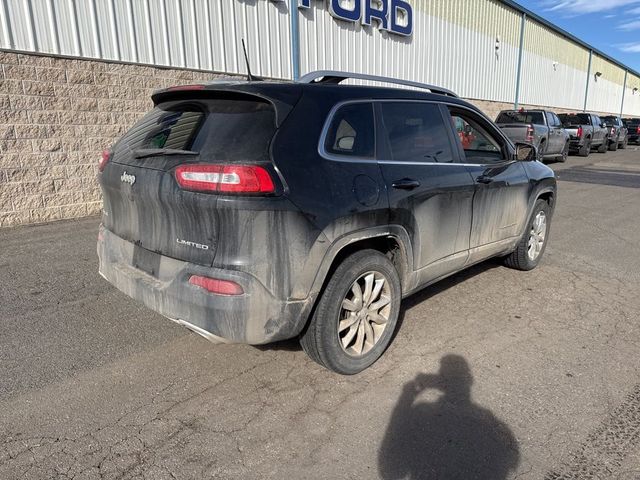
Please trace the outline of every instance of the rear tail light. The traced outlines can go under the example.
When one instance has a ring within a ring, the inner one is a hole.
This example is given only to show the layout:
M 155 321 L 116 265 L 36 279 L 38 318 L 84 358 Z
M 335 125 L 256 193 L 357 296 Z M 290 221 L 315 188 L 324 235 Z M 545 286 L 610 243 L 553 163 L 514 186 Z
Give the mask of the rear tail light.
M 534 136 L 534 128 L 530 125 L 527 126 L 526 137 L 526 141 L 529 142 L 533 142 Z
M 272 178 L 265 168 L 253 165 L 219 165 L 202 164 L 198 165 L 180 165 L 175 172 L 176 180 L 182 189 L 201 192 L 239 193 L 258 194 L 274 193 L 275 189 Z
M 204 289 L 211 293 L 220 295 L 233 296 L 244 295 L 244 290 L 240 285 L 232 281 L 216 279 L 197 275 L 192 275 L 189 280 L 190 284 Z
M 616 133 L 616 131 L 615 127 L 612 127 L 610 131 L 610 133 L 613 137 Z
M 640 124 L 637 128 L 636 133 L 640 135 Z
M 583 134 L 583 129 L 582 127 L 578 127 L 577 132 L 576 134 L 578 138 L 581 138 Z
M 101 155 L 101 157 L 99 160 L 98 168 L 101 173 L 111 158 L 112 152 L 109 150 L 104 150 Z

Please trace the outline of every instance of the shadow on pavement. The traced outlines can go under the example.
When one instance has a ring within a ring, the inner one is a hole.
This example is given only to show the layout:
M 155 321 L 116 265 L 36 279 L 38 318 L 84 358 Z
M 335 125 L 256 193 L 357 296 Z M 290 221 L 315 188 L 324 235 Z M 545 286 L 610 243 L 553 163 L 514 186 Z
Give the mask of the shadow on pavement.
M 411 479 L 484 480 L 504 480 L 517 466 L 520 458 L 518 443 L 510 429 L 488 410 L 474 403 L 471 398 L 472 375 L 468 364 L 462 356 L 448 354 L 441 359 L 440 371 L 436 374 L 421 374 L 406 384 L 395 407 L 379 452 L 378 461 L 380 476 L 385 480 L 407 478 Z M 420 394 L 430 388 L 442 393 L 437 400 L 431 402 L 416 400 Z

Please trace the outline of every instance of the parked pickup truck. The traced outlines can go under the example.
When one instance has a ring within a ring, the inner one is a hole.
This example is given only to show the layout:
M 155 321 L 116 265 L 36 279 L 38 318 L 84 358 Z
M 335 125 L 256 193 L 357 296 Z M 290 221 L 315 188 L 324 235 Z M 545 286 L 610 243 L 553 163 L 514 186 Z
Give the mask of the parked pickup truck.
M 576 114 L 560 114 L 559 116 L 565 128 L 570 136 L 570 147 L 571 151 L 577 151 L 580 156 L 588 157 L 592 149 L 597 147 L 599 153 L 605 153 L 608 148 L 608 144 L 609 132 L 605 124 L 598 115 L 590 113 L 578 113 Z
M 631 143 L 640 144 L 640 118 L 633 118 L 631 119 L 627 119 L 624 121 L 625 125 L 628 129 L 628 142 Z
M 533 144 L 537 148 L 539 161 L 547 158 L 554 158 L 562 162 L 566 161 L 569 151 L 569 137 L 557 115 L 551 111 L 541 110 L 504 110 L 497 116 L 496 123 L 513 142 L 525 142 Z
M 600 118 L 605 122 L 606 126 L 609 130 L 609 151 L 615 151 L 619 148 L 626 149 L 628 142 L 628 130 L 619 116 L 605 116 Z

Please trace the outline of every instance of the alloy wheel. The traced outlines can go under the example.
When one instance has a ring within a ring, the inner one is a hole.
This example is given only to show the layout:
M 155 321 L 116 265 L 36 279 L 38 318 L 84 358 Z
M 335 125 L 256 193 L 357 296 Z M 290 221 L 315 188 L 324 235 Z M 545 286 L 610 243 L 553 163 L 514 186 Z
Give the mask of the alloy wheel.
M 352 285 L 342 301 L 337 329 L 341 347 L 349 355 L 359 357 L 369 352 L 380 340 L 387 326 L 391 309 L 391 290 L 389 282 L 382 273 L 375 271 L 369 271 L 360 276 Z
M 534 219 L 530 233 L 527 252 L 530 260 L 535 261 L 540 254 L 543 248 L 545 242 L 547 222 L 547 218 L 544 211 L 539 211 Z

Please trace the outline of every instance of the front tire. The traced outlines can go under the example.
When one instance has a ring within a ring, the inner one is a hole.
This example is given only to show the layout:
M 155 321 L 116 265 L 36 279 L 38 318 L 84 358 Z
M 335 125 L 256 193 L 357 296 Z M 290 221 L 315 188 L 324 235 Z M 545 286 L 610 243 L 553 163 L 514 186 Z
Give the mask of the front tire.
M 398 318 L 402 294 L 399 276 L 392 262 L 380 252 L 368 249 L 357 252 L 346 258 L 335 270 L 321 295 L 309 324 L 300 337 L 300 342 L 304 350 L 314 361 L 335 372 L 349 375 L 358 373 L 370 366 L 384 353 L 392 338 Z
M 537 160 L 542 163 L 544 162 L 544 160 L 546 152 L 546 141 L 545 143 L 544 141 L 540 143 L 538 149 L 538 156 Z
M 567 161 L 569 154 L 570 147 L 570 143 L 567 141 L 563 150 L 560 156 L 558 158 L 557 156 L 557 161 L 563 163 Z
M 505 265 L 511 268 L 526 271 L 534 269 L 540 261 L 546 248 L 549 233 L 550 223 L 550 206 L 546 201 L 539 199 L 536 202 L 524 235 L 513 252 L 504 259 Z

